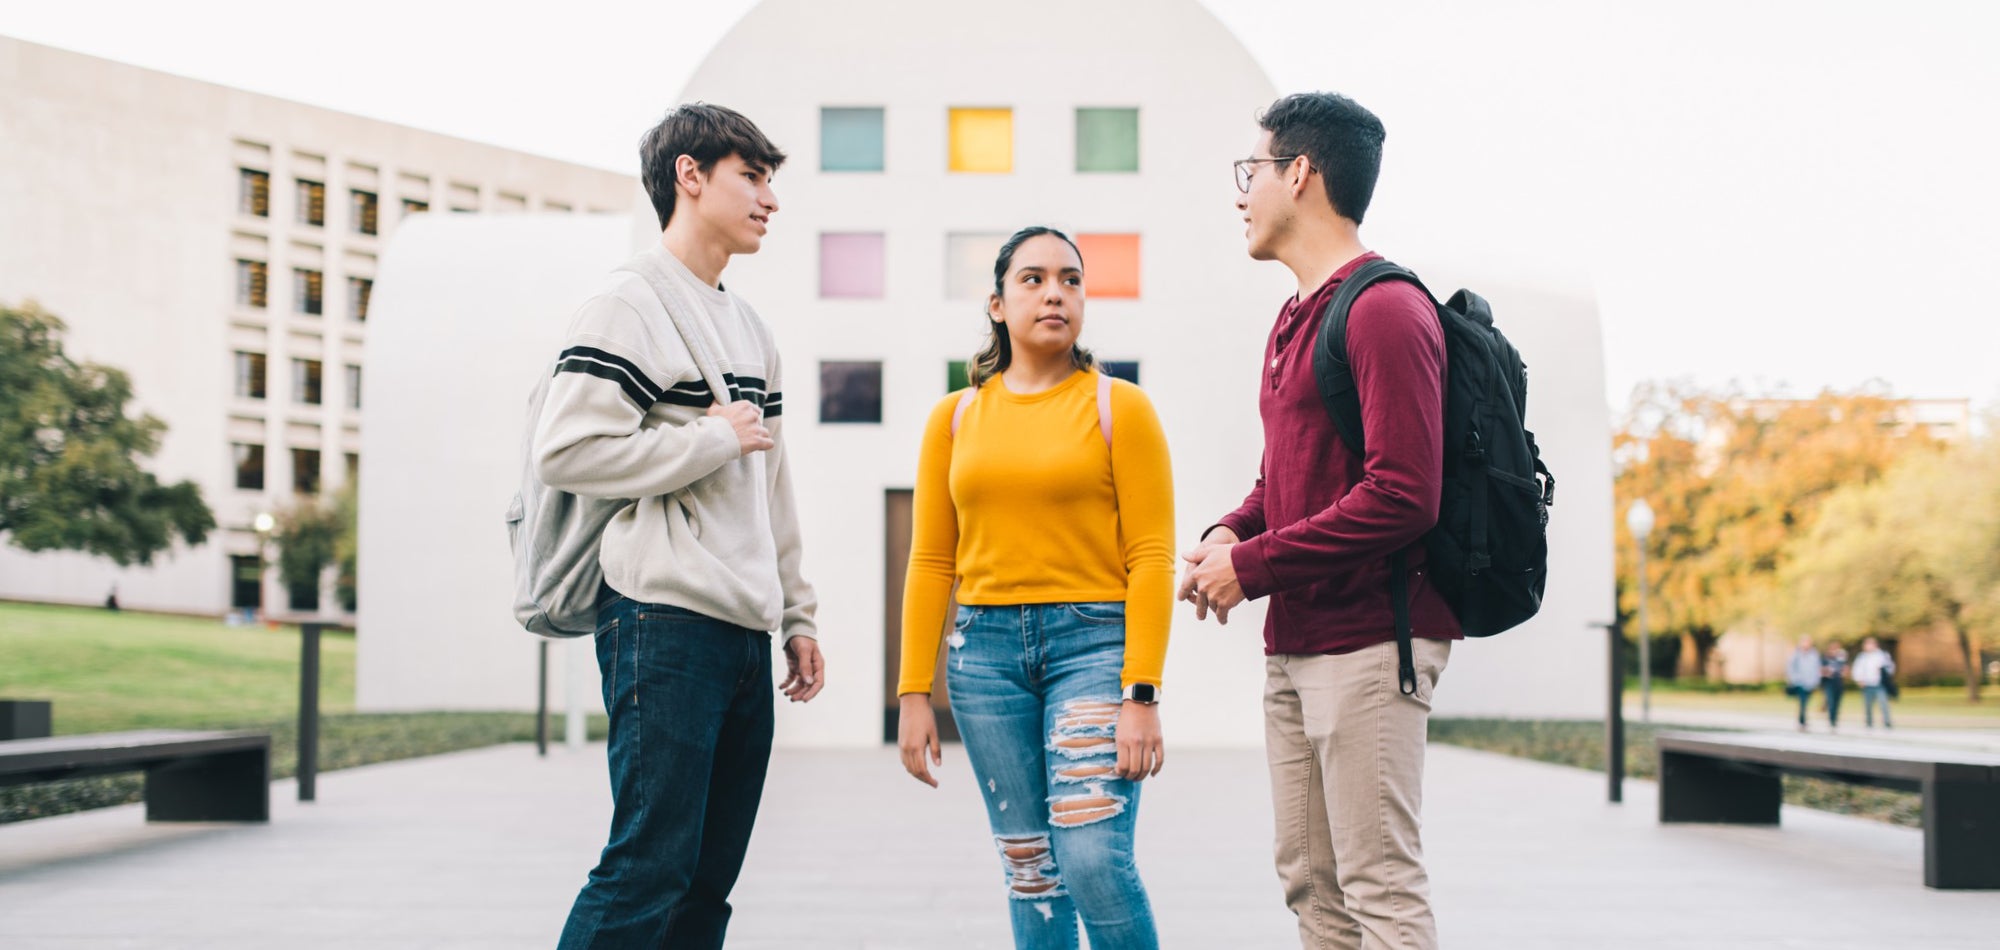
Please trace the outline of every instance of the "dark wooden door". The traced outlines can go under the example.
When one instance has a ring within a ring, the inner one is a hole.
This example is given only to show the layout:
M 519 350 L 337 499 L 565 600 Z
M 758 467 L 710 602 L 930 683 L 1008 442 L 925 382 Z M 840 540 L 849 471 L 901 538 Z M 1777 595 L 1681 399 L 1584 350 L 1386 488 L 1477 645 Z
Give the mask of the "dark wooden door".
M 885 573 L 884 629 L 885 657 L 883 741 L 892 745 L 897 741 L 899 700 L 896 691 L 901 669 L 902 613 L 905 581 L 913 538 L 913 491 L 906 489 L 888 489 L 885 498 Z M 935 671 L 931 702 L 936 715 L 940 738 L 944 741 L 957 741 L 959 737 L 950 712 L 943 653 L 941 649 Z M 956 609 L 955 602 L 945 618 L 945 629 L 950 629 Z

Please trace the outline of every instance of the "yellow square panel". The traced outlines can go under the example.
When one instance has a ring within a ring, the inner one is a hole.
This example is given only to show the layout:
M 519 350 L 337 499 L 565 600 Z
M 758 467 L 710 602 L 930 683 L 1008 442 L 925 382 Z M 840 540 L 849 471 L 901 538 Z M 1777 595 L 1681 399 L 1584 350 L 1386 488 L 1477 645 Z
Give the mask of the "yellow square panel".
M 1012 171 L 1013 136 L 1012 111 L 1007 108 L 951 108 L 949 114 L 949 167 L 951 172 L 1008 173 Z

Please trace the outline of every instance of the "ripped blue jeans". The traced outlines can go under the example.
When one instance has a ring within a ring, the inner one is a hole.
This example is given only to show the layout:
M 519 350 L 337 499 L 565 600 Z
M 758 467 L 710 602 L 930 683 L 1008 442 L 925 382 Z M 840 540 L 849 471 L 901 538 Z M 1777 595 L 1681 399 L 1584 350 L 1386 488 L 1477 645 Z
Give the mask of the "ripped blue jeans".
M 1120 674 L 1124 653 L 1124 604 L 1110 602 L 960 607 L 947 653 L 947 680 L 953 714 L 984 799 L 1004 875 L 1016 950 L 1077 950 L 1079 919 L 1094 950 L 1156 950 L 1158 943 L 1152 910 L 1134 860 L 1134 839 L 1140 784 L 1116 777 L 1115 729 L 1121 706 Z

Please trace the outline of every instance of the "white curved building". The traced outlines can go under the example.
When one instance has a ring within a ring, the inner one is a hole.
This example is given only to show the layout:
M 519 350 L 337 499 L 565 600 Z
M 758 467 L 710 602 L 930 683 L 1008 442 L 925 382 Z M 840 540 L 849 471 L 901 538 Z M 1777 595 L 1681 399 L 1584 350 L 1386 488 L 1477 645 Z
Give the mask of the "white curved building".
M 706 100 L 744 111 L 791 157 L 774 182 L 781 204 L 761 253 L 734 261 L 724 278 L 774 325 L 788 372 L 786 434 L 798 466 L 807 577 L 817 586 L 830 686 L 809 708 L 780 704 L 780 743 L 867 746 L 891 734 L 899 598 L 921 422 L 984 333 L 980 312 L 998 239 L 1022 225 L 1050 224 L 1080 237 L 1091 282 L 1084 342 L 1149 390 L 1173 449 L 1180 537 L 1185 543 L 1237 503 L 1255 480 L 1262 439 L 1255 402 L 1263 342 L 1292 282 L 1288 271 L 1247 258 L 1229 166 L 1256 141 L 1255 117 L 1278 93 L 1246 50 L 1194 0 L 1013 3 L 1003 24 L 992 8 L 896 0 L 831 4 L 765 0 L 717 45 L 677 101 Z M 366 709 L 526 707 L 534 698 L 534 648 L 508 615 L 510 579 L 500 520 L 518 472 L 523 399 L 586 284 L 659 232 L 649 205 L 640 202 L 621 241 L 574 222 L 456 220 L 405 232 L 388 252 L 377 293 L 383 319 L 368 384 L 372 406 L 422 398 L 433 409 L 369 423 L 362 528 L 359 705 Z M 1574 288 L 1513 286 L 1465 260 L 1427 260 L 1422 247 L 1383 248 L 1445 291 L 1467 282 L 1487 296 L 1532 367 L 1531 418 L 1560 481 L 1549 606 L 1529 627 L 1458 651 L 1439 694 L 1440 713 L 1583 717 L 1602 712 L 1604 638 L 1585 624 L 1607 617 L 1611 602 L 1609 425 L 1595 306 Z M 1262 604 L 1249 604 L 1224 628 L 1179 611 L 1166 665 L 1166 723 L 1174 740 L 1202 746 L 1261 743 Z M 422 354 L 442 347 L 472 357 L 443 364 Z

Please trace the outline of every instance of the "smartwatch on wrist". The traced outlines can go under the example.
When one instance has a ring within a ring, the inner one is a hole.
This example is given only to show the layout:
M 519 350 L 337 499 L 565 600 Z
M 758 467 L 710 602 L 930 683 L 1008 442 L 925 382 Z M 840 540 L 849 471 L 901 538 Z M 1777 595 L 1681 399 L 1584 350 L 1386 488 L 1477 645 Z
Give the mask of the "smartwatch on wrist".
M 1134 683 L 1124 688 L 1123 699 L 1127 701 L 1150 705 L 1158 703 L 1160 690 L 1154 685 L 1143 683 Z

